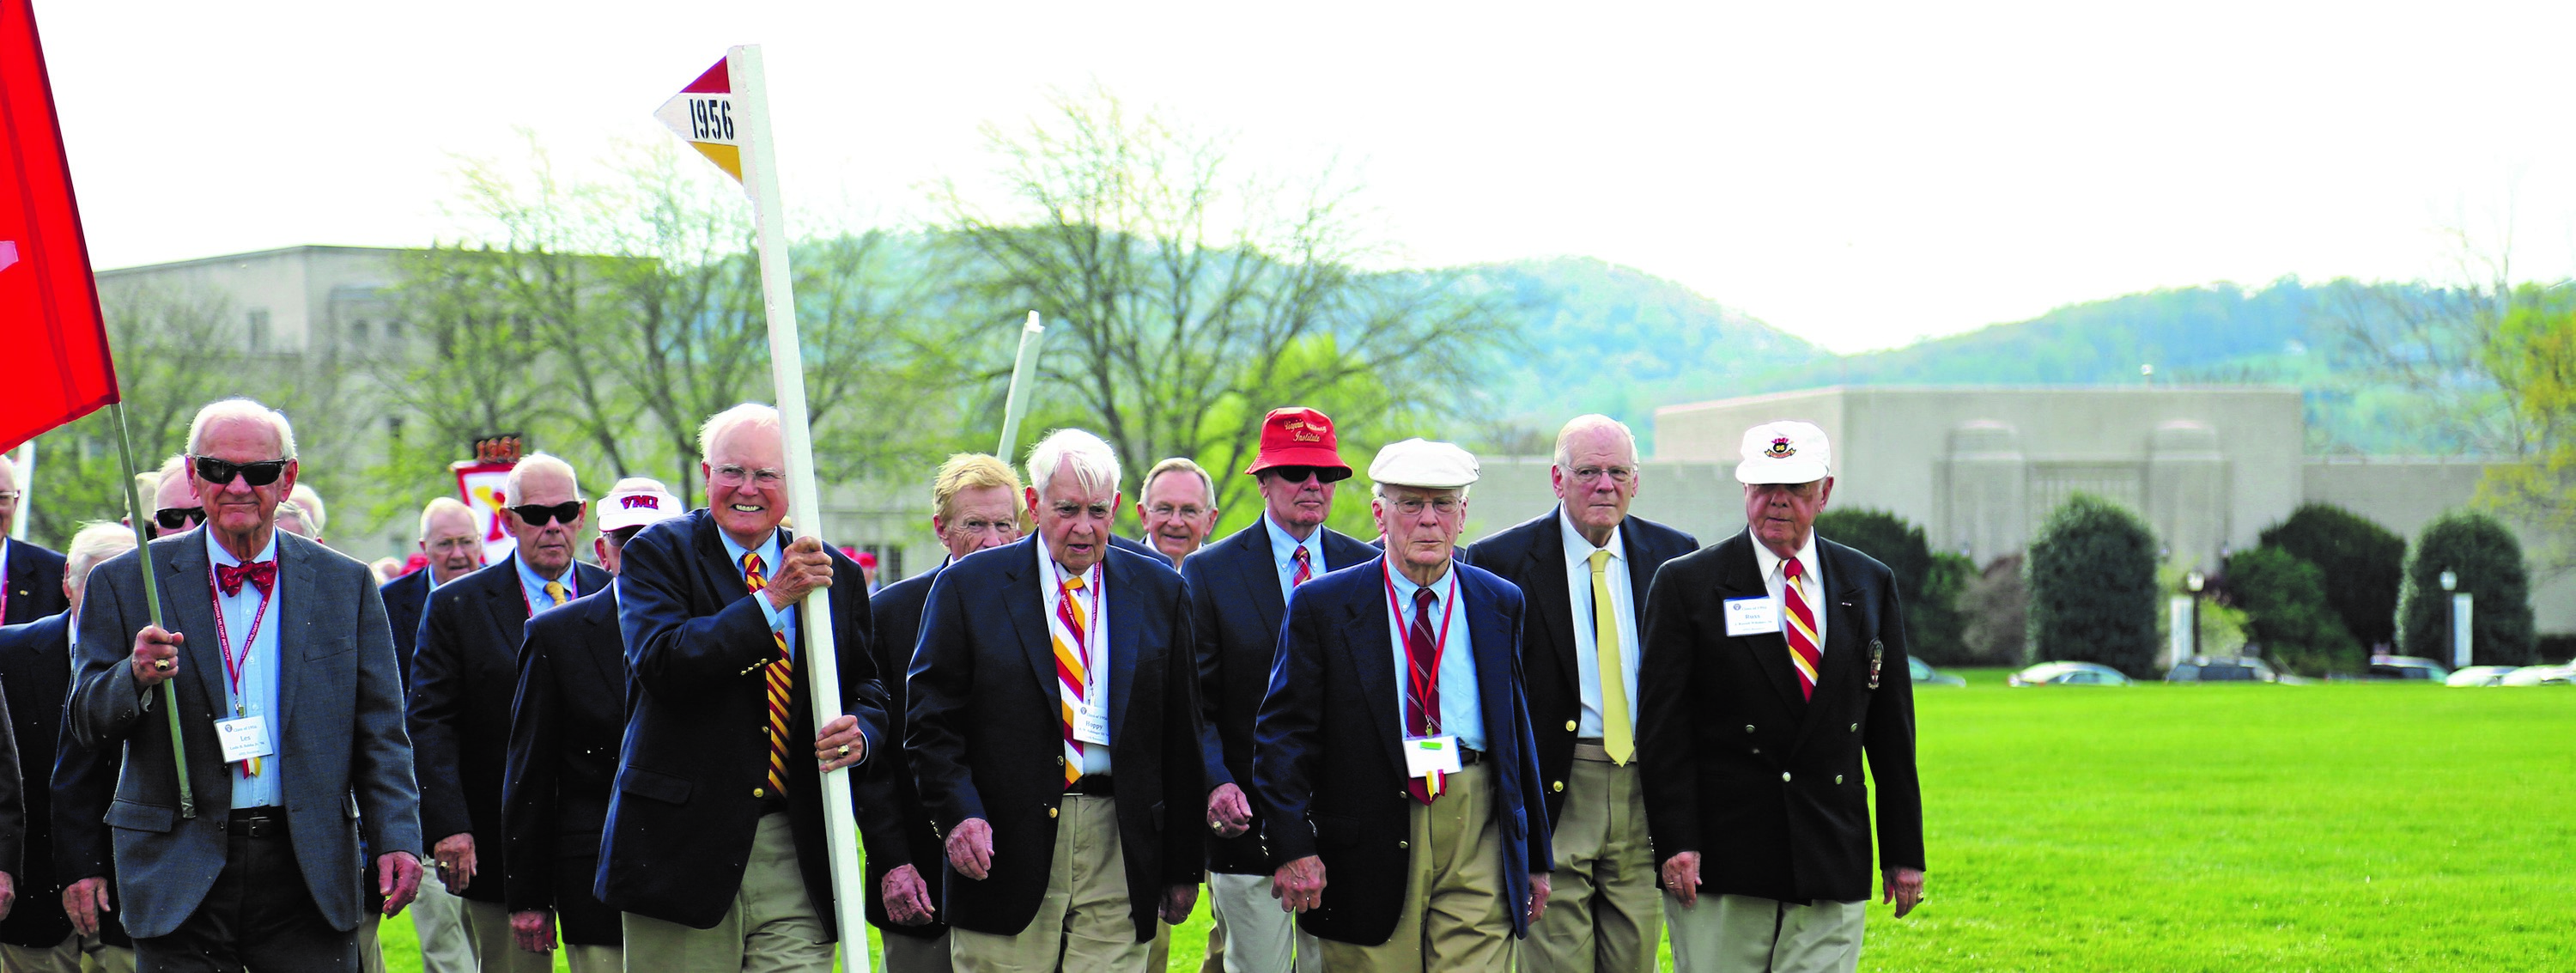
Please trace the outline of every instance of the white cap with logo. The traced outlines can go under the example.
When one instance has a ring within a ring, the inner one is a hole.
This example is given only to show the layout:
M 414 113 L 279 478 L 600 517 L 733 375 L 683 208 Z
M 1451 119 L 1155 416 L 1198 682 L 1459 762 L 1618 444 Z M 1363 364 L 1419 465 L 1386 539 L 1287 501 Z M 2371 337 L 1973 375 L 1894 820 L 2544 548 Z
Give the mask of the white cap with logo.
M 1756 425 L 1745 432 L 1741 447 L 1741 460 L 1735 470 L 1736 479 L 1745 484 L 1794 484 L 1818 481 L 1831 475 L 1831 447 L 1823 430 L 1812 423 L 1793 420 L 1781 420 Z
M 597 501 L 599 531 L 606 533 L 632 527 L 641 527 L 683 515 L 686 510 L 682 502 L 665 490 L 649 489 L 614 490 Z
M 1369 478 L 1377 483 L 1431 489 L 1464 488 L 1476 482 L 1479 476 L 1479 465 L 1474 456 L 1463 448 L 1451 443 L 1425 440 L 1417 437 L 1386 445 L 1376 454 L 1367 471 Z

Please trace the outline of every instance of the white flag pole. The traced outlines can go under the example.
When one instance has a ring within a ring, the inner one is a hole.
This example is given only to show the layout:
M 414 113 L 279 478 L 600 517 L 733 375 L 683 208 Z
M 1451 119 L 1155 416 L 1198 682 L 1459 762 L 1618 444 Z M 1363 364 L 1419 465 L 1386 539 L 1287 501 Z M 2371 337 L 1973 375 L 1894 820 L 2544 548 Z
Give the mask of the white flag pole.
M 18 508 L 10 532 L 10 540 L 24 541 L 27 536 L 32 518 L 32 487 L 35 477 L 36 453 L 36 437 L 31 437 L 22 445 L 16 464 L 16 478 L 20 496 Z
M 1026 387 L 1033 379 L 1033 372 L 1045 330 L 1039 313 L 1033 310 L 1028 313 L 1020 339 L 1005 404 L 1005 415 L 996 455 L 1006 464 L 1013 464 L 1018 430 L 1029 401 Z
M 777 408 L 780 412 L 789 499 L 797 537 L 819 536 L 821 505 L 814 465 L 788 248 L 761 54 L 757 44 L 730 47 L 727 59 L 733 97 L 746 125 L 742 176 L 753 202 Z M 854 804 L 850 792 L 851 768 L 823 775 L 825 825 L 844 968 L 855 972 L 872 969 L 864 909 L 865 882 L 859 855 Z M 843 714 L 829 588 L 809 592 L 800 611 L 803 657 L 807 661 L 814 722 L 818 727 Z M 869 753 L 868 760 L 893 759 L 891 754 Z

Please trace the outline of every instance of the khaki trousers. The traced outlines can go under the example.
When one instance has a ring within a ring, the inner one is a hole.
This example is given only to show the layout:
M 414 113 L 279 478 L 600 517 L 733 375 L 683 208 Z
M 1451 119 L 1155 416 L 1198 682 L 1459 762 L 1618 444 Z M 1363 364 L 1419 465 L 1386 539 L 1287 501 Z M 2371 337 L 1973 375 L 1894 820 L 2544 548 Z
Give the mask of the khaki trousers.
M 1210 905 L 1216 921 L 1212 932 L 1212 944 L 1222 934 L 1222 973 L 1321 973 L 1324 964 L 1318 939 L 1296 928 L 1294 914 L 1283 910 L 1272 893 L 1274 882 L 1272 876 L 1256 875 L 1211 874 L 1209 878 Z M 1218 973 L 1217 968 L 1202 966 L 1202 973 Z M 1211 954 L 1221 947 L 1211 945 Z
M 787 814 L 773 813 L 761 817 L 742 881 L 732 903 L 714 927 L 702 930 L 633 913 L 621 914 L 626 970 L 641 973 L 741 973 L 745 971 L 800 971 L 833 973 L 836 946 L 827 936 L 805 887 Z
M 426 869 L 415 902 L 408 908 L 420 946 L 423 973 L 475 973 L 475 961 L 472 943 L 463 926 L 463 899 L 448 892 L 436 878 L 434 869 Z
M 1386 944 L 1367 946 L 1320 939 L 1324 968 L 1335 973 L 1425 973 L 1448 970 L 1487 972 L 1510 969 L 1517 953 L 1509 911 L 1520 905 L 1504 901 L 1500 831 L 1494 820 L 1490 769 L 1478 764 L 1446 777 L 1447 791 L 1428 806 L 1409 801 L 1410 828 L 1406 893 L 1395 929 Z M 1333 876 L 1327 872 L 1325 895 L 1330 897 Z
M 948 973 L 952 970 L 951 955 L 951 936 L 944 932 L 939 936 L 925 939 L 897 934 L 883 934 L 879 958 L 880 973 Z
M 355 929 L 361 973 L 386 973 L 380 939 L 381 914 L 373 911 L 362 914 Z
M 461 899 L 462 925 L 472 946 L 479 973 L 552 973 L 552 958 L 551 954 L 531 952 L 518 948 L 511 929 L 509 913 L 504 903 Z
M 0 969 L 10 973 L 81 973 L 82 938 L 75 932 L 56 945 L 45 948 L 0 944 Z
M 1645 818 L 1645 807 L 1636 764 L 1614 765 L 1598 744 L 1577 743 L 1561 817 L 1552 834 L 1556 863 L 1548 906 L 1523 949 L 1523 973 L 1654 973 L 1662 930 L 1661 895 Z
M 1108 797 L 1067 795 L 1063 800 L 1047 887 L 1036 915 L 1018 936 L 1001 936 L 953 927 L 951 933 L 954 969 L 961 973 L 1112 973 L 1136 973 L 1150 968 L 1150 942 L 1136 942 L 1114 801 Z
M 1851 973 L 1856 969 L 1863 937 L 1865 902 L 1817 901 L 1807 906 L 1750 896 L 1703 894 L 1693 907 L 1685 907 L 1668 894 L 1664 901 L 1676 973 Z
M 621 973 L 624 965 L 623 948 L 619 946 L 560 944 L 570 973 Z

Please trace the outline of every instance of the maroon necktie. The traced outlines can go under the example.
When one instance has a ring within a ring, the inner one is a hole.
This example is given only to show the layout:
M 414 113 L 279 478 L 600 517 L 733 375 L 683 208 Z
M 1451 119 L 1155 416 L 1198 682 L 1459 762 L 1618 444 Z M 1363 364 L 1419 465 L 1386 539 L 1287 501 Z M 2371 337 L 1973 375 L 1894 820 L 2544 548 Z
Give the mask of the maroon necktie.
M 1436 735 L 1438 730 L 1439 690 L 1436 678 L 1440 649 L 1431 621 L 1431 609 L 1436 596 L 1427 588 L 1417 588 L 1413 600 L 1415 609 L 1407 640 L 1410 693 L 1407 698 L 1407 731 L 1410 736 L 1423 737 Z M 1417 801 L 1429 806 L 1435 796 L 1431 777 L 1410 777 L 1407 788 Z
M 218 587 L 226 597 L 238 595 L 246 580 L 264 595 L 272 589 L 277 567 L 274 560 L 235 565 L 216 565 Z
M 1294 572 L 1291 581 L 1291 588 L 1301 585 L 1312 579 L 1312 566 L 1310 554 L 1306 548 L 1301 545 L 1293 549 Z

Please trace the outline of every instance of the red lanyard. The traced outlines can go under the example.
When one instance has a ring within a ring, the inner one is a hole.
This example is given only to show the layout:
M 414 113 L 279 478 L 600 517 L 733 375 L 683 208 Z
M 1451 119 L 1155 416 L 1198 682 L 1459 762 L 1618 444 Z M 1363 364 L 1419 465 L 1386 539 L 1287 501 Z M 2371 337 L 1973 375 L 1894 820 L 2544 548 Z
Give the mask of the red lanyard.
M 1434 652 L 1427 675 L 1429 684 L 1437 688 L 1439 681 L 1439 671 L 1445 656 L 1445 644 L 1456 605 L 1457 587 L 1456 572 L 1452 569 L 1449 596 L 1443 602 L 1443 619 L 1435 641 Z M 1400 604 L 1392 581 L 1391 555 L 1389 561 L 1381 564 L 1385 574 L 1386 591 L 1404 643 L 1409 664 L 1414 649 L 1411 639 L 1411 625 Z M 1426 723 L 1436 728 L 1440 719 L 1436 713 L 1426 713 Z
M 223 597 L 216 579 L 214 566 L 210 560 L 209 574 L 210 592 L 214 597 L 214 614 L 218 629 L 218 636 L 237 715 L 243 715 L 245 707 L 241 683 L 259 627 L 262 623 L 273 593 L 271 589 L 262 589 L 259 603 L 243 643 L 239 661 L 235 660 L 224 617 Z
M 523 579 L 518 586 L 528 617 L 532 618 L 538 612 L 533 606 L 532 600 L 528 597 Z M 563 603 L 551 605 L 549 607 L 560 607 L 578 596 L 572 584 L 556 581 L 564 587 L 565 595 Z M 572 578 L 576 572 L 568 568 L 566 572 L 566 579 Z

